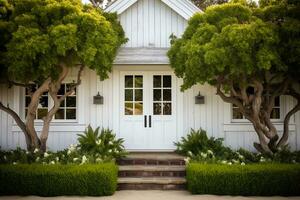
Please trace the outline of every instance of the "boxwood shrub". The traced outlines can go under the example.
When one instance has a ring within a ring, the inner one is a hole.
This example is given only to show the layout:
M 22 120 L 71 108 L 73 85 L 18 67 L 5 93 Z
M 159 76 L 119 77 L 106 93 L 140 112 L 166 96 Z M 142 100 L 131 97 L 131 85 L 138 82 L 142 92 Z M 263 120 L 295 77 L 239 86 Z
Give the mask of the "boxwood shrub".
M 285 196 L 300 195 L 300 165 L 296 164 L 253 164 L 241 166 L 242 165 L 233 165 L 209 164 L 190 163 L 187 167 L 187 186 L 189 191 L 194 194 L 205 194 L 228 195 L 264 196 L 279 195 Z
M 111 195 L 115 192 L 117 185 L 117 179 L 118 167 L 113 163 L 105 163 L 103 164 L 70 165 L 46 165 L 36 164 L 0 165 L 0 195 L 31 195 L 48 196 L 71 195 L 77 195 L 100 196 Z

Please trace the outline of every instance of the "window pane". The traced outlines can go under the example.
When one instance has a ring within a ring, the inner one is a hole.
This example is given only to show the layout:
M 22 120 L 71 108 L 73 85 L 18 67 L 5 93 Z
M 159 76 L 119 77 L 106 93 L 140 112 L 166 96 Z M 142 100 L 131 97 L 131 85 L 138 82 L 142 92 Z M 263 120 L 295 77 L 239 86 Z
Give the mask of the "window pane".
M 62 84 L 58 92 L 58 95 L 64 95 L 65 93 L 65 84 Z
M 273 110 L 272 110 L 270 118 L 273 119 L 280 119 L 280 108 L 273 108 Z
M 31 98 L 27 96 L 25 100 L 25 107 L 28 107 L 30 103 L 31 99 Z
M 40 96 L 38 108 L 48 107 L 48 96 L 42 96 L 41 98 Z
M 156 88 L 160 88 L 161 86 L 161 76 L 153 76 L 153 87 Z
M 153 92 L 154 92 L 153 96 L 153 100 L 156 101 L 161 101 L 161 89 L 154 89 Z
M 276 107 L 280 107 L 280 97 L 276 97 L 275 100 L 274 106 Z
M 153 106 L 153 111 L 154 115 L 161 115 L 161 103 L 154 103 Z
M 71 88 L 73 84 L 66 84 L 66 92 L 70 91 Z M 72 96 L 76 95 L 76 87 L 75 90 L 69 95 Z
M 133 115 L 133 103 L 125 103 L 125 115 Z
M 143 86 L 143 77 L 141 76 L 135 76 L 135 87 L 138 88 L 142 88 Z
M 143 101 L 143 90 L 141 89 L 136 89 L 135 92 L 135 101 Z
M 67 107 L 65 105 L 65 101 L 67 100 L 63 100 L 60 105 L 60 107 Z
M 125 76 L 125 87 L 128 88 L 132 88 L 133 86 L 133 76 Z
M 238 108 L 233 108 L 233 119 L 243 119 L 243 115 L 239 112 Z
M 131 89 L 125 89 L 125 101 L 133 101 L 133 90 Z
M 163 106 L 163 115 L 171 115 L 172 113 L 172 108 L 171 103 L 164 103 Z
M 37 116 L 38 114 L 37 119 L 41 119 L 45 116 L 47 115 L 48 109 L 38 109 L 37 114 Z
M 76 109 L 67 109 L 66 112 L 66 119 L 76 119 Z
M 55 119 L 64 119 L 64 109 L 59 109 L 55 115 Z
M 166 101 L 171 101 L 171 89 L 164 89 L 163 92 L 163 100 Z
M 66 106 L 69 107 L 76 107 L 76 97 L 74 96 L 75 97 L 71 96 L 73 97 L 67 97 L 66 100 Z
M 135 103 L 134 115 L 142 115 L 143 113 L 143 103 L 139 102 L 141 103 Z
M 35 92 L 37 86 L 34 84 L 32 86 L 31 84 L 28 88 L 27 87 L 25 91 L 27 95 L 32 92 Z
M 163 76 L 163 87 L 171 87 L 171 76 L 167 75 L 169 76 Z

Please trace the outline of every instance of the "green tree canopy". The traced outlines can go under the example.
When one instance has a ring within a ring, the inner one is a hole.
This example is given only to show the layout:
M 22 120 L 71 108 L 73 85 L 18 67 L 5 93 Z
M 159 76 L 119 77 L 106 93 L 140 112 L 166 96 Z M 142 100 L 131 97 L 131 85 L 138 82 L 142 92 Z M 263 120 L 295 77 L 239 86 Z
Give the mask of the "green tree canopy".
M 186 30 L 181 39 L 172 39 L 172 46 L 168 53 L 172 68 L 174 68 L 176 75 L 183 78 L 183 82 L 182 89 L 185 90 L 196 84 L 201 84 L 208 83 L 217 88 L 217 94 L 226 102 L 234 104 L 238 107 L 240 112 L 250 121 L 252 122 L 260 140 L 260 144 L 255 144 L 258 150 L 270 153 L 275 150 L 278 138 L 277 130 L 270 119 L 275 97 L 285 94 L 289 94 L 293 85 L 299 85 L 299 11 L 299 6 L 289 4 L 284 1 L 282 3 L 267 5 L 265 7 L 257 8 L 247 4 L 231 3 L 209 7 L 204 14 L 197 14 L 192 17 Z M 288 132 L 288 119 L 284 122 L 287 123 L 285 132 Z M 283 142 L 279 142 L 277 146 L 285 144 L 286 140 Z M 268 143 L 265 138 L 268 138 Z

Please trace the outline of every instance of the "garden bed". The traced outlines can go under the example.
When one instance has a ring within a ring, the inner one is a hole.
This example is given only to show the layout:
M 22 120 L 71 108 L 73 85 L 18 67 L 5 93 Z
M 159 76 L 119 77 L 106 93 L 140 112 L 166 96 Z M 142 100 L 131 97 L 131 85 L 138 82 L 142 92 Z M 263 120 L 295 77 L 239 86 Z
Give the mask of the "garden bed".
M 272 163 L 268 164 L 251 164 L 242 166 L 240 165 L 205 164 L 195 163 L 190 163 L 187 167 L 187 180 L 188 190 L 194 194 L 205 194 L 228 195 L 264 196 L 279 195 L 287 196 L 300 195 L 300 164 L 276 164 Z
M 0 195 L 31 195 L 48 196 L 71 195 L 102 196 L 111 195 L 115 192 L 117 185 L 117 179 L 118 167 L 113 163 L 104 163 L 102 164 L 96 164 L 74 165 L 73 164 L 63 165 L 58 164 L 54 165 L 29 164 L 7 165 L 0 165 Z

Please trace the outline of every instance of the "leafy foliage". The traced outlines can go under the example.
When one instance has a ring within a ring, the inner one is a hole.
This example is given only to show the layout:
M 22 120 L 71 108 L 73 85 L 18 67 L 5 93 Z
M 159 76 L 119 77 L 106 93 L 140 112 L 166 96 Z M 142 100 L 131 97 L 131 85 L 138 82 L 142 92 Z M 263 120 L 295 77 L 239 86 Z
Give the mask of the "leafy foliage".
M 208 7 L 214 5 L 218 4 L 222 4 L 228 2 L 228 0 L 192 0 L 193 3 L 200 8 L 204 10 Z
M 79 144 L 78 146 L 81 150 L 82 151 L 91 154 L 98 154 L 104 157 L 118 158 L 122 157 L 126 155 L 126 152 L 123 145 L 124 140 L 122 138 L 118 139 L 117 140 L 115 134 L 112 133 L 112 130 L 106 129 L 102 129 L 99 135 L 99 127 L 94 130 L 93 130 L 91 126 L 88 126 L 88 127 L 84 133 L 85 134 L 81 134 L 77 135 L 79 136 L 78 140 Z
M 0 165 L 0 195 L 28 195 L 51 196 L 69 195 L 100 196 L 112 195 L 115 191 L 117 186 L 117 177 L 118 167 L 113 163 L 104 163 L 106 164 L 88 165 L 81 166 L 75 165 L 50 165 L 30 164 L 32 165 L 25 164 L 12 166 L 10 165 Z
M 282 164 L 255 164 L 243 166 L 236 165 L 232 166 L 213 164 L 202 164 L 192 163 L 187 166 L 187 180 L 188 190 L 194 194 L 207 194 L 226 195 L 265 196 L 282 195 L 286 196 L 299 195 L 300 193 L 299 189 L 300 185 L 300 165 Z
M 191 131 L 186 137 L 182 137 L 180 142 L 174 143 L 177 147 L 176 152 L 177 152 L 184 155 L 197 155 L 202 153 L 200 152 L 206 152 L 209 150 L 215 153 L 216 156 L 220 156 L 224 154 L 226 152 L 231 152 L 231 150 L 223 145 L 223 139 L 221 138 L 216 139 L 213 137 L 208 138 L 206 131 L 201 129 L 196 131 L 197 130 L 191 129 Z

